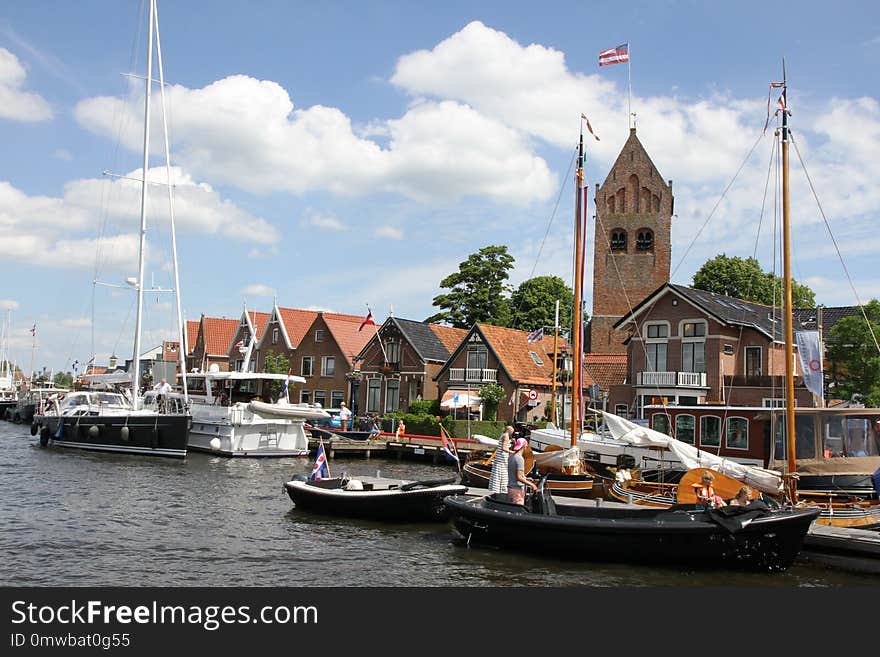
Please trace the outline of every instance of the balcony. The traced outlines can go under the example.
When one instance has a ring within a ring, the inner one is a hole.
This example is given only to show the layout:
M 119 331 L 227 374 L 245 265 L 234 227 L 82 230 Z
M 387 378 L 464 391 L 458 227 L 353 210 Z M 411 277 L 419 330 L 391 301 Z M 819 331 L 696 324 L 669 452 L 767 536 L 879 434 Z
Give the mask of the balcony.
M 497 369 L 449 368 L 449 382 L 484 383 L 496 383 L 497 379 Z
M 707 377 L 706 373 L 685 372 L 664 372 L 645 371 L 637 373 L 637 386 L 666 387 L 699 388 L 703 388 L 707 387 Z

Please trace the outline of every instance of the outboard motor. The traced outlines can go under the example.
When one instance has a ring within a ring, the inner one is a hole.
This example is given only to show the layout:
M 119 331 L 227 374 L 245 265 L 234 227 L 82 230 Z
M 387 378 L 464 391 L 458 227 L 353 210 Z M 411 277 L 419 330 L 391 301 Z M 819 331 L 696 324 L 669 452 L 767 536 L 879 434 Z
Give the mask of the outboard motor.
M 530 509 L 532 513 L 543 515 L 556 515 L 555 501 L 553 499 L 549 489 L 545 486 L 547 475 L 543 475 L 539 481 L 537 491 L 530 497 Z

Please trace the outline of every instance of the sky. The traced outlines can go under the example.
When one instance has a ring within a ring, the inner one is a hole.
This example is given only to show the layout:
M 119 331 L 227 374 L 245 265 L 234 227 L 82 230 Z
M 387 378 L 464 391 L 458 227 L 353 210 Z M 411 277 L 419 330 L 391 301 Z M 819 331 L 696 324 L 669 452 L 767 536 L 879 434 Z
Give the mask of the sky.
M 630 121 L 664 179 L 673 180 L 672 282 L 688 285 L 703 262 L 718 255 L 757 257 L 765 271 L 781 271 L 774 229 L 782 215 L 774 199 L 778 170 L 772 158 L 775 116 L 764 134 L 770 81 L 780 80 L 785 59 L 794 145 L 791 149 L 792 272 L 826 306 L 854 305 L 880 296 L 876 259 L 880 179 L 880 3 L 868 2 L 727 3 L 680 0 L 629 2 L 336 2 L 160 0 L 158 9 L 171 163 L 166 171 L 159 86 L 153 86 L 144 289 L 174 288 L 167 178 L 172 177 L 182 312 L 187 319 L 240 316 L 243 307 L 269 312 L 273 304 L 348 313 L 421 320 L 439 310 L 431 304 L 442 279 L 483 246 L 506 245 L 516 261 L 509 282 L 514 286 L 533 276 L 556 275 L 572 285 L 574 202 L 573 157 L 585 114 L 599 140 L 587 139 L 586 185 L 602 183 L 628 135 Z M 10 321 L 9 354 L 23 368 L 69 370 L 74 362 L 132 356 L 136 296 L 125 280 L 137 275 L 146 59 L 146 5 L 140 0 L 29 1 L 0 4 L 0 308 Z M 176 336 L 175 295 L 165 290 L 144 294 L 143 350 Z M 598 67 L 599 51 L 628 43 L 631 63 Z M 592 223 L 585 247 L 592 253 Z

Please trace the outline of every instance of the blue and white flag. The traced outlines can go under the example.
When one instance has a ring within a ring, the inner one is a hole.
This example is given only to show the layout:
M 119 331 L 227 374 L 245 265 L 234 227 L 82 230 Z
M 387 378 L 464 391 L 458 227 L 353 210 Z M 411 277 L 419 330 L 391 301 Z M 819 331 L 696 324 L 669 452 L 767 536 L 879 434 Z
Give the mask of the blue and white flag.
M 823 371 L 822 356 L 818 330 L 796 331 L 795 336 L 804 384 L 815 396 L 823 397 Z
M 529 333 L 527 337 L 527 343 L 533 343 L 544 339 L 544 331 L 543 327 L 538 329 Z
M 288 379 L 285 379 L 282 387 L 281 392 L 277 401 L 280 402 L 288 402 Z M 289 368 L 287 375 L 289 377 L 291 376 L 292 368 Z
M 325 478 L 329 478 L 330 475 L 323 443 L 321 440 L 318 448 L 315 462 L 309 480 L 317 480 Z

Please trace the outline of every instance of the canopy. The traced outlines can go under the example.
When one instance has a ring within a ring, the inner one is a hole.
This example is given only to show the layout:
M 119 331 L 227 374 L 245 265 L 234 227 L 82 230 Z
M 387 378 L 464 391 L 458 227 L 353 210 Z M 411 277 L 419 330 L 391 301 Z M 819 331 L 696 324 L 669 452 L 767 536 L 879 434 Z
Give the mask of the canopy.
M 465 391 L 447 390 L 443 396 L 440 404 L 441 408 L 448 409 L 454 409 L 468 407 L 474 409 L 478 409 L 483 401 L 476 393 Z
M 781 473 L 776 471 L 743 464 L 733 460 L 712 454 L 647 427 L 641 426 L 614 414 L 596 410 L 604 416 L 606 425 L 613 437 L 639 447 L 659 447 L 671 450 L 687 469 L 698 468 L 710 468 L 769 494 L 778 496 L 783 490 Z

